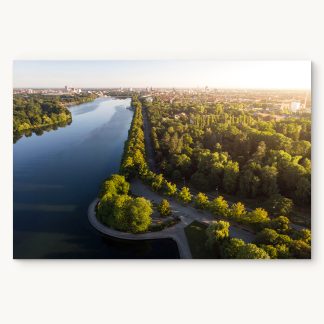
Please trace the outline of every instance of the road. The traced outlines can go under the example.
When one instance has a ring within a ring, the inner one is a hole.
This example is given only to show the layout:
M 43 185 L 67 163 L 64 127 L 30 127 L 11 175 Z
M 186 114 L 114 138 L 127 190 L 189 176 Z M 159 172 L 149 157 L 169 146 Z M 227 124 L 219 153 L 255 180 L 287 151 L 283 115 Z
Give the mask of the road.
M 180 218 L 180 223 L 157 232 L 151 232 L 139 234 L 135 234 L 117 231 L 102 224 L 96 217 L 95 207 L 99 200 L 95 199 L 90 205 L 88 209 L 88 218 L 93 227 L 102 233 L 115 238 L 131 240 L 159 239 L 170 238 L 176 242 L 178 246 L 180 257 L 184 259 L 188 259 L 192 258 L 190 248 L 184 230 L 185 227 L 195 221 L 203 223 L 207 225 L 215 221 L 215 217 L 210 213 L 206 211 L 201 211 L 196 209 L 189 205 L 184 205 L 171 198 L 169 200 L 172 213 Z M 138 196 L 142 196 L 154 202 L 158 203 L 164 198 L 159 194 L 152 191 L 150 187 L 146 185 L 139 179 L 136 179 L 131 182 L 131 192 Z M 231 237 L 239 238 L 248 243 L 254 241 L 255 235 L 239 227 L 231 225 L 229 231 Z

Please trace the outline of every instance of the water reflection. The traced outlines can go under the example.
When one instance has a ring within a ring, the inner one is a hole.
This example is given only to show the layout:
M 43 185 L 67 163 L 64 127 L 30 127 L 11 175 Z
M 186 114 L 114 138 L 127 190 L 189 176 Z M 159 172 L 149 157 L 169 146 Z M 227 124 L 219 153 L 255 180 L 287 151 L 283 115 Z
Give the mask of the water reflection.
M 89 224 L 87 213 L 88 206 L 97 194 L 102 181 L 111 174 L 118 172 L 124 146 L 134 111 L 129 110 L 130 99 L 113 99 L 101 98 L 92 102 L 69 108 L 72 114 L 73 123 L 68 127 L 58 125 L 20 134 L 21 138 L 13 147 L 14 155 L 14 220 L 14 258 L 21 258 L 175 258 L 179 257 L 177 246 L 173 240 L 134 241 L 122 241 L 104 237 Z
M 66 122 L 62 122 L 55 124 L 45 126 L 35 129 L 29 129 L 19 132 L 15 132 L 13 135 L 13 143 L 15 143 L 20 139 L 25 136 L 26 137 L 30 137 L 34 134 L 38 136 L 40 136 L 44 134 L 44 132 L 48 132 L 71 125 L 72 121 L 73 120 L 70 120 Z

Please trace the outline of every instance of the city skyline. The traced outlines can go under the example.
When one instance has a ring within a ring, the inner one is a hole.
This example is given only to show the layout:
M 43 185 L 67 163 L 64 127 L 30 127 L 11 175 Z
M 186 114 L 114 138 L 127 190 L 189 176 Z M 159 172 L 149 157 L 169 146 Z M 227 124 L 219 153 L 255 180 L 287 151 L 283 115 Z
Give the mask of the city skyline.
M 126 61 L 52 61 L 14 61 L 13 68 L 13 88 L 62 88 L 67 85 L 72 87 L 83 88 L 144 88 L 148 87 L 159 88 L 194 88 L 245 89 L 311 90 L 311 61 L 208 61 L 168 60 Z

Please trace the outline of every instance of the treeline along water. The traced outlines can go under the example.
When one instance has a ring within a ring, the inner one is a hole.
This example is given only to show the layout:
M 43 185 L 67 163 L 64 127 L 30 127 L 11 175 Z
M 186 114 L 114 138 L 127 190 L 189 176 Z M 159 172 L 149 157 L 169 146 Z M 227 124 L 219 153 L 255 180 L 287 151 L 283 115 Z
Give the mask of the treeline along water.
M 73 121 L 71 125 L 51 132 L 46 132 L 39 136 L 35 134 L 29 137 L 24 137 L 14 144 L 14 258 L 179 258 L 176 243 L 171 240 L 159 240 L 135 242 L 120 241 L 104 237 L 93 229 L 87 220 L 87 209 L 89 204 L 97 194 L 102 181 L 111 174 L 118 172 L 124 144 L 132 118 L 133 112 L 126 108 L 130 106 L 130 99 L 99 98 L 92 102 L 70 107 Z

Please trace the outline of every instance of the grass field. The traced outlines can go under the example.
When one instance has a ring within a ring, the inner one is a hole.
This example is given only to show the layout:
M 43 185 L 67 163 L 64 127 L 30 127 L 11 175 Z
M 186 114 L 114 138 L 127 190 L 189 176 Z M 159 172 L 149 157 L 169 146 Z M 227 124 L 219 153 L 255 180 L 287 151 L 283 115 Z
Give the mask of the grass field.
M 207 227 L 206 225 L 196 221 L 194 221 L 189 225 L 185 228 L 185 232 L 190 248 L 192 256 L 195 259 L 209 259 L 216 258 L 215 254 L 208 250 L 205 245 L 207 237 L 205 231 Z

